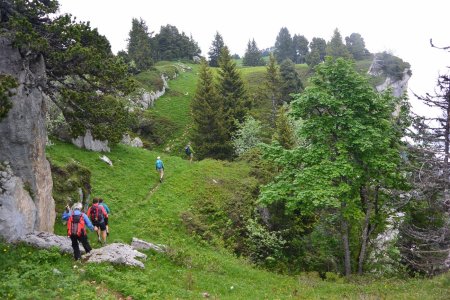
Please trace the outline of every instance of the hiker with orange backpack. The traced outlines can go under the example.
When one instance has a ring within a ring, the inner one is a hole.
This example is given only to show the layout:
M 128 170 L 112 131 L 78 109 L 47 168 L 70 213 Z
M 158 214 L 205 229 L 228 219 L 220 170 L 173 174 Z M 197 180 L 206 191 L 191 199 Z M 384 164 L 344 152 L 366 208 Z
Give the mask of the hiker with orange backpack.
M 69 206 L 66 206 L 66 209 L 63 214 L 62 219 L 67 221 L 67 225 L 68 235 L 72 242 L 72 247 L 74 252 L 74 256 L 75 260 L 81 259 L 81 254 L 79 246 L 79 242 L 81 242 L 84 248 L 86 253 L 89 253 L 92 249 L 90 245 L 87 237 L 86 226 L 92 231 L 94 231 L 94 226 L 86 215 L 81 211 L 82 207 L 82 203 L 75 203 L 72 208 L 72 210 L 70 210 Z
M 108 215 L 106 211 L 103 206 L 99 205 L 99 198 L 94 198 L 93 200 L 93 204 L 88 210 L 87 214 L 91 221 L 94 226 L 94 229 L 97 233 L 99 243 L 100 242 L 104 245 L 106 245 L 106 224 L 105 219 L 107 219 Z

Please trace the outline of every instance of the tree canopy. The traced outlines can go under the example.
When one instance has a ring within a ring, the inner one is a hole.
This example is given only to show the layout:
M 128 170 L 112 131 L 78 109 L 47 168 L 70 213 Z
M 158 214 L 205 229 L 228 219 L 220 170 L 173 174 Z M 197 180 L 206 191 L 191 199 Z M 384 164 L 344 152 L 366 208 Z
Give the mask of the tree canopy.
M 288 29 L 286 27 L 282 27 L 276 39 L 274 53 L 278 63 L 281 63 L 283 60 L 288 59 L 294 60 L 294 51 L 292 42 L 292 38 L 290 34 Z
M 252 39 L 252 41 L 249 40 L 245 54 L 243 60 L 243 65 L 246 66 L 262 66 L 266 64 L 262 58 L 262 56 L 261 52 L 259 49 L 254 39 Z
M 109 42 L 106 38 L 98 33 L 96 29 L 91 29 L 89 23 L 75 22 L 70 15 L 50 16 L 58 10 L 58 2 L 49 0 L 20 1 L 6 0 L 0 2 L 1 18 L 1 25 L 15 46 L 23 53 L 24 59 L 32 59 L 33 56 L 42 55 L 45 61 L 47 81 L 39 83 L 42 89 L 61 110 L 70 127 L 73 136 L 83 135 L 87 129 L 91 129 L 95 138 L 106 139 L 116 143 L 120 138 L 122 130 L 128 121 L 127 113 L 122 102 L 114 97 L 130 93 L 134 87 L 128 73 L 128 68 L 123 62 L 112 54 Z
M 218 67 L 219 65 L 219 59 L 222 49 L 225 45 L 222 37 L 219 32 L 216 32 L 210 48 L 210 51 L 208 52 L 209 58 L 209 65 L 212 67 Z

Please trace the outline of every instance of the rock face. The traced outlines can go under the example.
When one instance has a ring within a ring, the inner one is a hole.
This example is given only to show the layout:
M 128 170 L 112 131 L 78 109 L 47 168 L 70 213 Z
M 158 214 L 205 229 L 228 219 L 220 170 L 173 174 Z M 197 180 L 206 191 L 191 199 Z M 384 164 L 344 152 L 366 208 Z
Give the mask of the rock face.
M 142 240 L 138 239 L 133 237 L 132 240 L 131 247 L 136 250 L 146 250 L 151 249 L 157 252 L 161 253 L 166 252 L 166 248 L 168 248 L 164 245 L 159 245 L 155 244 Z
M 29 193 L 24 189 L 22 179 L 14 175 L 8 163 L 0 166 L 4 170 L 0 172 L 0 232 L 7 240 L 12 241 L 16 240 L 29 232 L 33 231 L 36 220 L 36 207 Z
M 99 152 L 110 152 L 110 148 L 108 146 L 108 141 L 103 141 L 94 139 L 90 130 L 87 130 L 85 136 L 79 136 L 75 139 L 72 139 L 72 143 L 78 147 L 80 148 L 84 148 L 92 151 Z
M 409 80 L 411 76 L 408 68 L 403 71 L 403 77 L 399 80 L 393 79 L 390 77 L 385 78 L 385 82 L 377 86 L 376 85 L 377 92 L 381 92 L 389 88 L 392 88 L 393 95 L 396 97 L 401 97 L 407 90 Z M 383 76 L 382 66 L 382 62 L 376 54 L 368 71 L 368 74 L 375 76 Z
M 46 82 L 45 67 L 43 56 L 22 57 L 18 50 L 12 47 L 10 41 L 4 37 L 0 37 L 0 74 L 8 74 L 16 78 L 19 85 L 16 89 L 16 93 L 11 99 L 13 106 L 4 119 L 0 120 L 0 162 L 8 161 L 11 171 L 18 179 L 14 179 L 8 183 L 8 193 L 0 194 L 0 203 L 10 203 L 1 207 L 3 213 L 12 215 L 20 213 L 23 218 L 20 224 L 16 223 L 12 229 L 4 220 L 0 220 L 0 228 L 10 228 L 4 232 L 0 231 L 0 234 L 8 239 L 25 231 L 36 230 L 52 232 L 55 218 L 55 207 L 52 195 L 52 180 L 50 166 L 45 155 L 45 146 L 47 135 L 45 123 L 46 105 L 45 97 L 39 86 L 43 86 Z M 29 193 L 33 201 L 25 200 L 24 193 Z M 22 186 L 27 186 L 26 191 Z
M 129 266 L 137 266 L 141 268 L 145 268 L 144 264 L 135 258 L 140 258 L 145 260 L 148 257 L 144 254 L 135 250 L 129 245 L 118 243 L 114 243 L 97 249 L 94 249 L 89 253 L 84 256 L 87 262 L 96 263 L 105 262 L 109 262 L 115 264 L 123 264 Z

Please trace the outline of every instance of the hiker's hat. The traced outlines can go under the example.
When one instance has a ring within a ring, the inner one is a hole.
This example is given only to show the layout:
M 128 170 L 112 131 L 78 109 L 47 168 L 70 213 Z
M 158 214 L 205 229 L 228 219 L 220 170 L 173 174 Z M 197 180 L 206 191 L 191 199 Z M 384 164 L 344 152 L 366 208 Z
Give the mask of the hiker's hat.
M 82 203 L 78 202 L 79 203 L 76 203 L 72 206 L 72 210 L 81 210 L 82 208 Z
M 158 156 L 157 159 L 160 159 L 160 156 Z

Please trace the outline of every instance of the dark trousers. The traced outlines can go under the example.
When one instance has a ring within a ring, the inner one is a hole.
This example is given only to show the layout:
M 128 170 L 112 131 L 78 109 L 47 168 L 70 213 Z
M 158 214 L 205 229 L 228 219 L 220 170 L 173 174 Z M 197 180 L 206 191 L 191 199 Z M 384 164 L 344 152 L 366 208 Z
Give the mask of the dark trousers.
M 83 235 L 79 237 L 76 235 L 72 235 L 70 236 L 72 243 L 72 247 L 74 251 L 74 256 L 75 260 L 77 260 L 81 259 L 81 254 L 79 246 L 79 242 L 81 242 L 87 254 L 88 253 L 93 249 L 91 248 L 86 235 Z

